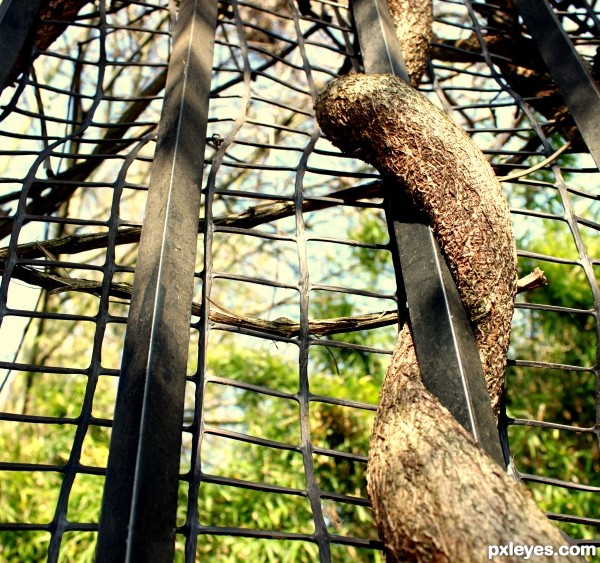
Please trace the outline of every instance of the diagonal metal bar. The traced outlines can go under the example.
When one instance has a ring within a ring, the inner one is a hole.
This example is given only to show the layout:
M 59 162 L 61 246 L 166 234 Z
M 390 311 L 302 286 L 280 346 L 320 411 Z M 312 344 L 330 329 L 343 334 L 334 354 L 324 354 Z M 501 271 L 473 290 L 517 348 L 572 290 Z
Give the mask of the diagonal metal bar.
M 388 203 L 387 218 L 400 267 L 397 271 L 399 293 L 405 291 L 415 348 L 424 384 L 466 429 L 470 431 L 484 450 L 501 465 L 505 464 L 486 386 L 478 351 L 468 318 L 452 277 L 430 229 L 422 219 L 419 211 L 401 194 L 388 185 L 386 196 Z M 399 43 L 388 35 L 389 11 L 386 0 L 353 0 L 352 5 L 365 71 L 395 74 L 407 81 L 406 73 L 396 71 L 405 68 Z M 404 305 L 399 295 L 398 304 Z
M 411 328 L 420 370 L 425 385 L 465 428 L 469 430 L 484 450 L 501 465 L 505 464 L 486 386 L 479 354 L 469 320 L 456 286 L 431 230 L 425 223 L 411 221 L 397 211 L 399 205 L 406 207 L 406 203 L 391 195 L 389 201 L 394 235 L 397 245 L 407 299 Z
M 96 562 L 129 561 L 173 561 L 186 370 L 203 163 L 217 7 L 215 0 L 182 0 L 175 29 L 173 49 L 169 64 L 166 91 L 150 184 L 124 349 L 99 530 Z
M 597 166 L 600 167 L 600 90 L 551 7 L 546 0 L 515 0 L 517 8 L 537 46 L 573 117 L 584 140 Z

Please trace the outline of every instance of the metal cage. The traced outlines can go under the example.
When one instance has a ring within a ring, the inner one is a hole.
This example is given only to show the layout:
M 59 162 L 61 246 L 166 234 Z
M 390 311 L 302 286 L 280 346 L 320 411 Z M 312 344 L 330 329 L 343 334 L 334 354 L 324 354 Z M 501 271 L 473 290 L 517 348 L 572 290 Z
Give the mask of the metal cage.
M 0 44 L 7 58 L 0 72 L 0 352 L 0 559 L 11 561 L 86 561 L 188 561 L 203 560 L 378 561 L 384 558 L 366 493 L 367 444 L 380 384 L 399 326 L 408 314 L 426 353 L 419 358 L 425 378 L 460 420 L 469 402 L 479 414 L 463 420 L 490 453 L 506 463 L 574 542 L 599 545 L 597 512 L 600 489 L 599 423 L 600 205 L 600 93 L 596 84 L 600 18 L 596 0 L 516 0 L 519 36 L 506 37 L 506 1 L 436 0 L 431 64 L 419 88 L 472 136 L 502 178 L 511 209 L 522 275 L 538 267 L 545 271 L 549 286 L 518 296 L 507 375 L 506 408 L 498 441 L 486 400 L 463 391 L 462 381 L 438 376 L 449 366 L 464 367 L 477 386 L 478 362 L 472 336 L 451 337 L 466 323 L 460 302 L 450 298 L 432 309 L 409 295 L 422 287 L 425 267 L 433 294 L 457 292 L 427 227 L 410 222 L 371 167 L 341 154 L 323 138 L 314 118 L 314 99 L 332 77 L 351 71 L 405 73 L 385 0 L 150 0 L 69 0 L 59 4 L 37 0 L 24 8 L 6 0 L 0 6 Z M 424 268 L 408 268 L 411 254 L 425 261 Z

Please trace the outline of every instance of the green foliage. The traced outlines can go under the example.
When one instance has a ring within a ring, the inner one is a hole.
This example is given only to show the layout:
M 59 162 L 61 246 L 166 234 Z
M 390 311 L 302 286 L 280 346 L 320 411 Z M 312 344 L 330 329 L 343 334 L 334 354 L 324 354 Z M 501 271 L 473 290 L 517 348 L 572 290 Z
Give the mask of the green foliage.
M 293 563 L 297 562 L 306 563 L 311 563 L 318 560 L 318 550 L 316 544 L 304 541 L 254 539 L 241 537 L 234 538 L 223 536 L 200 535 L 198 541 L 197 560 L 211 560 L 226 563 L 251 562 L 258 561 L 272 563 L 286 562 Z M 184 561 L 182 555 L 175 561 Z
M 243 482 L 289 487 L 289 493 L 257 491 L 247 487 L 205 483 L 200 486 L 198 511 L 201 524 L 208 526 L 233 527 L 311 534 L 315 529 L 313 512 L 306 494 L 305 463 L 313 464 L 318 486 L 325 491 L 366 497 L 365 464 L 326 455 L 314 455 L 307 460 L 297 450 L 276 448 L 207 434 L 203 440 L 201 454 L 203 472 L 214 476 L 238 479 Z M 264 393 L 208 383 L 206 387 L 207 424 L 255 437 L 271 440 L 285 447 L 297 448 L 302 443 L 298 401 L 271 396 L 267 391 L 274 388 L 294 394 L 299 386 L 297 358 L 292 354 L 278 353 L 273 343 L 271 353 L 251 347 L 251 342 L 242 348 L 237 338 L 234 343 L 224 344 L 208 353 L 208 374 L 265 387 Z M 314 401 L 309 404 L 310 439 L 315 446 L 366 455 L 373 412 Z M 318 558 L 317 545 L 310 542 L 298 541 L 251 540 L 238 537 L 201 535 L 198 546 L 198 556 L 224 561 L 313 561 Z M 378 384 L 372 376 L 361 375 L 365 365 L 379 366 L 367 357 L 355 358 L 348 351 L 334 359 L 327 349 L 321 346 L 309 362 L 311 382 L 316 380 L 320 396 L 339 396 L 341 377 L 335 368 L 331 374 L 331 362 L 344 363 L 347 392 L 357 397 L 376 399 Z M 321 509 L 332 534 L 377 538 L 377 533 L 369 510 L 356 505 L 323 501 Z M 359 552 L 354 549 L 340 549 L 340 561 L 349 560 Z M 352 312 L 348 305 L 338 304 L 334 311 L 327 311 L 335 316 Z M 180 492 L 181 521 L 185 518 L 186 494 L 184 488 Z M 364 561 L 377 561 L 381 556 L 370 550 Z
M 55 466 L 57 470 L 3 471 L 0 480 L 0 504 L 3 508 L 0 520 L 6 522 L 37 524 L 53 524 L 58 516 L 55 514 L 59 495 L 67 484 L 58 470 L 66 465 L 71 459 L 78 419 L 90 379 L 84 375 L 23 372 L 13 371 L 10 380 L 10 393 L 2 406 L 5 412 L 48 417 L 46 422 L 18 422 L 0 421 L 0 462 Z M 90 342 L 89 323 L 73 324 L 66 333 L 47 324 L 48 320 L 41 320 L 30 329 L 38 334 L 28 352 L 32 364 L 48 361 L 57 365 L 68 364 L 70 355 L 77 355 L 89 345 L 81 342 Z M 68 492 L 67 518 L 70 522 L 98 523 L 104 478 L 78 472 Z M 0 544 L 0 560 L 29 562 L 46 561 L 50 534 L 45 532 L 31 532 L 3 531 Z M 106 467 L 110 434 L 106 427 L 89 426 L 83 442 L 79 462 L 92 467 Z M 61 561 L 92 562 L 95 548 L 95 533 L 69 532 L 63 536 L 61 544 Z M 77 308 L 82 305 L 75 300 L 67 306 Z M 56 303 L 48 303 L 51 309 Z M 72 422 L 61 422 L 70 418 Z
M 2 471 L 0 478 L 0 504 L 2 508 L 0 519 L 4 522 L 39 524 L 51 524 L 55 519 L 55 512 L 60 491 L 64 485 L 63 476 L 56 471 Z M 2 422 L 0 426 L 0 460 L 6 462 L 64 466 L 71 454 L 76 426 L 71 424 L 14 423 Z M 81 386 L 85 384 L 86 378 L 70 376 L 62 378 L 63 387 L 57 386 L 57 378 L 49 374 L 23 374 L 14 381 L 11 391 L 13 397 L 27 399 L 13 403 L 13 410 L 19 410 L 19 403 L 34 408 L 43 399 L 43 410 L 35 411 L 56 419 L 65 415 L 76 416 L 77 404 L 68 400 L 81 396 Z M 102 477 L 80 473 L 76 477 L 69 494 L 67 517 L 71 522 L 97 522 L 104 481 Z M 3 531 L 0 536 L 0 561 L 29 562 L 46 561 L 50 534 L 45 532 L 31 532 Z M 61 561 L 93 562 L 95 534 L 75 532 L 68 532 L 63 538 L 61 550 Z M 100 467 L 105 466 L 108 449 L 108 433 L 98 427 L 90 427 L 84 443 L 85 464 Z M 9 403 L 4 409 L 12 408 Z
M 597 381 L 592 369 L 596 365 L 598 348 L 596 318 L 588 312 L 594 304 L 591 285 L 598 281 L 588 276 L 581 265 L 550 261 L 542 258 L 555 256 L 575 261 L 579 258 L 579 250 L 566 223 L 560 220 L 547 220 L 537 224 L 528 217 L 528 226 L 520 237 L 518 246 L 543 256 L 539 258 L 522 258 L 519 263 L 521 276 L 526 274 L 536 267 L 542 268 L 548 280 L 547 285 L 521 297 L 520 302 L 563 307 L 579 311 L 552 311 L 525 308 L 516 310 L 511 341 L 511 356 L 517 359 L 528 359 L 567 366 L 561 369 L 512 365 L 507 371 L 507 411 L 511 417 L 570 425 L 584 430 L 592 428 L 596 422 Z M 509 440 L 517 468 L 524 472 L 584 485 L 600 486 L 600 449 L 595 435 L 586 431 L 576 432 L 526 426 L 509 426 Z M 548 512 L 584 516 L 597 515 L 599 506 L 597 494 L 530 482 L 528 486 L 539 506 Z M 562 214 L 563 208 L 557 191 L 527 188 L 522 191 L 529 209 Z M 597 537 L 599 531 L 582 525 L 561 523 L 560 527 L 573 537 L 587 539 Z M 589 256 L 600 256 L 600 235 L 587 238 L 585 252 Z
M 46 532 L 12 532 L 0 531 L 0 558 L 3 562 L 10 563 L 41 562 L 47 560 L 47 555 L 50 538 L 50 534 Z

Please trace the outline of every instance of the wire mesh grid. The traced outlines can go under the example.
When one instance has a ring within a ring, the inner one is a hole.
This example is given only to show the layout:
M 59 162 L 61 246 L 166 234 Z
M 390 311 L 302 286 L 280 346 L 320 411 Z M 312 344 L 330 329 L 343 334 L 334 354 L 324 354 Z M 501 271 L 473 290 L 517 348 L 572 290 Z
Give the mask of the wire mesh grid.
M 49 50 L 33 51 L 31 68 L 14 87 L 5 89 L 2 98 L 2 235 L 6 245 L 2 250 L 1 331 L 2 518 L 0 546 L 2 560 L 73 559 L 73 553 L 89 558 L 102 491 L 121 349 L 141 224 L 168 59 L 170 17 L 167 4 L 137 3 L 115 4 L 88 4 Z M 48 21 L 50 26 L 60 26 L 59 18 Z
M 321 137 L 313 116 L 313 98 L 334 75 L 361 68 L 348 2 L 228 1 L 219 3 L 187 375 L 176 544 L 176 560 L 380 560 L 382 556 L 366 493 L 366 455 L 378 390 L 397 332 L 396 276 L 377 172 L 363 163 L 344 157 Z M 61 560 L 93 558 L 125 324 L 168 60 L 173 5 L 131 2 L 107 5 L 88 4 L 60 39 L 34 57 L 31 71 L 2 95 L 2 141 L 3 277 L 0 291 L 2 495 L 1 548 L 8 557 Z M 538 502 L 578 542 L 598 538 L 598 314 L 600 310 L 597 170 L 540 62 L 524 59 L 533 46 L 529 35 L 511 36 L 513 52 L 507 45 L 503 2 L 436 1 L 432 65 L 420 89 L 470 133 L 500 174 L 511 208 L 522 276 L 540 266 L 549 286 L 522 294 L 517 301 L 507 377 L 507 415 L 502 427 L 518 472 Z M 598 26 L 595 3 L 555 2 L 554 8 L 581 54 L 593 67 Z

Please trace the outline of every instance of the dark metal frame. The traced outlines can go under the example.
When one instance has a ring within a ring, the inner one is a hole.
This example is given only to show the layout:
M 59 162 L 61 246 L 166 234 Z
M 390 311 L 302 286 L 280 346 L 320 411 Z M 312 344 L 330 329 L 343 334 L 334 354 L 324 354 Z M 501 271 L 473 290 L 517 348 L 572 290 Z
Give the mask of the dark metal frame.
M 544 60 L 565 101 L 596 164 L 600 168 L 600 128 L 599 124 L 600 108 L 600 90 L 582 59 L 549 3 L 545 0 L 515 0 L 516 5 Z
M 180 454 L 189 331 L 203 168 L 217 3 L 212 0 L 185 0 L 181 3 L 167 78 L 166 92 L 153 167 L 129 317 L 109 456 L 97 547 L 97 561 L 169 561 L 173 559 Z
M 24 4 L 20 3 L 17 7 L 17 0 L 4 0 L 0 6 L 0 50 L 3 54 L 3 63 L 0 67 L 0 92 L 7 86 L 16 61 L 23 50 L 33 38 L 31 34 L 42 7 L 42 0 L 33 0 Z
M 212 48 L 217 15 L 217 0 L 182 0 L 169 69 L 168 81 L 129 318 L 98 539 L 97 561 L 172 561 L 175 532 L 182 420 L 194 268 L 210 84 Z M 386 187 L 387 216 L 397 275 L 400 319 L 406 317 L 406 303 L 424 381 L 499 464 L 505 464 L 487 397 L 479 358 L 465 313 L 447 267 L 427 225 L 420 220 L 418 212 L 397 193 Z M 600 164 L 599 92 L 555 14 L 545 0 L 517 0 L 516 4 L 564 96 L 596 162 Z M 367 72 L 389 72 L 407 80 L 405 67 L 385 0 L 352 0 L 352 7 L 364 65 Z M 274 531 L 248 531 L 247 536 L 307 540 L 317 543 L 322 561 L 331 561 L 329 541 L 378 548 L 377 542 L 331 535 L 324 524 L 320 503 L 324 498 L 365 505 L 367 500 L 321 491 L 313 479 L 303 492 L 260 485 L 262 490 L 306 495 L 317 518 L 315 534 L 284 534 Z M 288 448 L 303 454 L 308 475 L 311 455 L 319 453 L 361 461 L 360 456 L 320 450 L 311 444 L 306 419 L 310 402 L 320 399 L 309 392 L 306 362 L 309 347 L 317 342 L 308 332 L 306 290 L 304 285 L 301 307 L 301 333 L 296 341 L 301 349 L 299 394 L 284 398 L 298 400 L 303 418 L 302 445 Z M 0 12 L 0 43 L 8 61 L 16 59 L 30 35 L 10 36 L 3 31 L 20 9 L 14 0 L 4 0 Z M 189 494 L 186 559 L 193 560 L 199 533 L 237 534 L 239 529 L 202 527 L 197 520 L 197 488 Z M 201 475 L 197 432 L 191 474 L 180 478 L 194 487 Z M 294 196 L 295 212 L 300 215 L 306 202 L 298 182 Z M 18 27 L 29 32 L 41 2 L 36 2 L 27 20 Z M 61 534 L 52 537 L 50 560 L 58 559 Z M 0 88 L 4 86 L 13 64 L 6 64 L 0 74 Z M 68 492 L 60 495 L 60 514 L 66 514 Z M 207 239 L 221 228 L 205 221 Z M 6 261 L 8 271 L 18 267 L 14 252 Z M 66 471 L 72 483 L 76 467 L 70 465 Z M 199 385 L 196 409 L 201 409 L 202 390 Z M 203 309 L 200 323 L 208 323 L 208 311 Z M 219 483 L 217 478 L 202 476 L 205 482 Z M 1 291 L 4 308 L 8 283 Z M 80 529 L 93 530 L 95 525 L 82 524 Z M 15 415 L 4 420 L 28 420 Z M 336 404 L 347 406 L 352 403 L 340 399 Z M 292 340 L 270 335 L 283 343 Z M 109 292 L 105 283 L 103 293 L 105 301 Z M 93 369 L 101 369 L 97 359 Z

